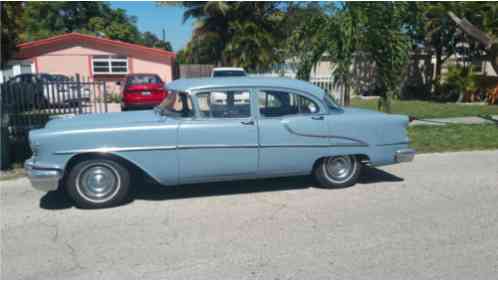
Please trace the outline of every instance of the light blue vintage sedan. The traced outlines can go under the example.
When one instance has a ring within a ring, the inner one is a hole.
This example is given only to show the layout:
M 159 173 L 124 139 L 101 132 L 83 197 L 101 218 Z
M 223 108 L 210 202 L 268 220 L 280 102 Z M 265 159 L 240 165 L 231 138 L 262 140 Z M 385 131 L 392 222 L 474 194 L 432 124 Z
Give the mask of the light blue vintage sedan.
M 409 145 L 406 129 L 409 121 L 407 116 L 385 114 L 372 111 L 340 107 L 321 89 L 307 82 L 277 78 L 214 78 L 177 80 L 167 85 L 171 93 L 155 110 L 87 115 L 52 120 L 42 129 L 31 131 L 29 136 L 33 155 L 24 165 L 34 187 L 48 192 L 62 187 L 79 207 L 104 207 L 122 203 L 129 196 L 132 186 L 131 179 L 141 173 L 165 186 L 203 182 L 313 174 L 321 185 L 332 188 L 350 186 L 357 181 L 363 164 L 377 166 L 412 161 L 415 152 Z

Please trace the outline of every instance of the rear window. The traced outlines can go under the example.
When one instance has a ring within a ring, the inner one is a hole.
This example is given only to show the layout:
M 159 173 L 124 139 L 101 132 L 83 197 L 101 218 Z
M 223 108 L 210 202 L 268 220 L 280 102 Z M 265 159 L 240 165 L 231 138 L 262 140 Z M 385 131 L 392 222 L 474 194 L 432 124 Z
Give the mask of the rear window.
M 244 71 L 230 70 L 225 70 L 221 71 L 221 70 L 219 71 L 214 71 L 213 76 L 214 77 L 235 77 L 246 76 L 246 74 Z
M 156 75 L 136 75 L 128 77 L 127 84 L 130 85 L 152 84 L 157 84 L 162 83 L 161 79 Z

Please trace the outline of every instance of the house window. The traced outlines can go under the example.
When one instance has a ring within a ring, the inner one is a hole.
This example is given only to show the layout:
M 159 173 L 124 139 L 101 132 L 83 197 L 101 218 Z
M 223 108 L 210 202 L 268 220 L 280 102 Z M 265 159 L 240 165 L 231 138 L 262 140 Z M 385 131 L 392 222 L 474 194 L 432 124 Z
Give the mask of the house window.
M 472 62 L 473 70 L 477 73 L 482 73 L 483 71 L 483 60 L 479 59 L 476 59 L 472 60 Z
M 92 60 L 93 66 L 93 74 L 128 74 L 128 61 L 127 57 L 123 56 L 94 56 Z

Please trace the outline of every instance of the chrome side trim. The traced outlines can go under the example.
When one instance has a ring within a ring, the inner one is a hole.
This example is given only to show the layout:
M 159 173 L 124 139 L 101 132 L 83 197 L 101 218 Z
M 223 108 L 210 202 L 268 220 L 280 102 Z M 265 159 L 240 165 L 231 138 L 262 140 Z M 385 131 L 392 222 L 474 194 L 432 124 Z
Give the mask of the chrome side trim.
M 322 145 L 292 144 L 283 144 L 281 145 L 212 145 L 190 145 L 168 146 L 155 146 L 133 147 L 110 147 L 91 149 L 84 149 L 72 150 L 58 151 L 53 154 L 58 155 L 66 155 L 82 153 L 103 153 L 118 152 L 141 151 L 168 150 L 181 150 L 204 149 L 228 149 L 259 148 L 283 148 L 318 147 L 366 147 L 362 144 L 326 144 Z
M 401 142 L 390 143 L 384 144 L 378 144 L 375 146 L 388 146 L 403 145 L 408 145 L 411 143 L 408 141 L 405 141 Z
M 368 146 L 368 143 L 365 142 L 361 140 L 353 138 L 343 136 L 331 135 L 327 135 L 309 134 L 305 134 L 299 133 L 290 128 L 288 124 L 284 122 L 284 127 L 289 133 L 301 136 L 307 137 L 326 138 L 331 138 L 342 139 L 352 141 L 357 143 L 359 147 L 360 146 Z
M 72 150 L 58 151 L 53 154 L 58 155 L 62 155 L 82 153 L 104 153 L 115 152 L 138 151 L 142 151 L 165 150 L 172 150 L 176 149 L 176 146 L 145 146 L 141 147 L 107 147 L 92 149 L 82 149 Z
M 161 129 L 165 129 L 174 127 L 174 125 L 145 125 L 143 126 L 131 126 L 127 127 L 109 128 L 103 128 L 87 129 L 65 130 L 58 132 L 53 133 L 53 134 L 58 135 L 73 134 L 86 133 L 93 133 L 110 132 L 131 131 L 150 130 Z
M 229 148 L 227 149 L 236 148 L 258 148 L 258 145 L 252 145 L 248 144 L 242 145 L 226 145 L 223 144 L 219 145 L 181 145 L 177 146 L 177 149 L 181 150 L 200 149 L 222 149 Z
M 178 149 L 182 150 L 193 149 L 211 149 L 234 148 L 258 148 L 258 145 L 181 145 L 177 146 L 154 146 L 132 147 L 108 147 L 92 149 L 84 149 L 72 150 L 58 151 L 53 154 L 58 155 L 62 155 L 82 153 L 101 153 L 118 152 L 141 151 L 167 150 L 174 150 Z
M 282 145 L 262 145 L 259 147 L 264 148 L 302 148 L 311 147 L 309 148 L 316 147 L 365 147 L 365 145 L 359 144 L 333 144 L 313 145 L 301 144 L 303 145 L 297 144 L 286 144 Z

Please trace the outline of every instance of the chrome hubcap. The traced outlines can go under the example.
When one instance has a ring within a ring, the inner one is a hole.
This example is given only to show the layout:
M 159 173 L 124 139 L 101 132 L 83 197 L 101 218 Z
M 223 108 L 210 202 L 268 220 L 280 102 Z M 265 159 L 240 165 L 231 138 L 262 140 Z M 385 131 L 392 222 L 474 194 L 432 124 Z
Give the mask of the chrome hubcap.
M 105 165 L 99 165 L 94 165 L 87 168 L 82 171 L 77 182 L 78 184 L 78 190 L 83 197 L 90 201 L 95 202 L 100 202 L 108 200 L 113 197 L 116 193 L 118 189 L 119 185 L 119 178 L 116 171 L 112 167 Z
M 352 175 L 354 171 L 356 163 L 350 156 L 338 156 L 336 157 L 332 157 L 328 158 L 325 167 L 326 174 L 332 181 L 337 182 L 344 182 L 348 180 Z

